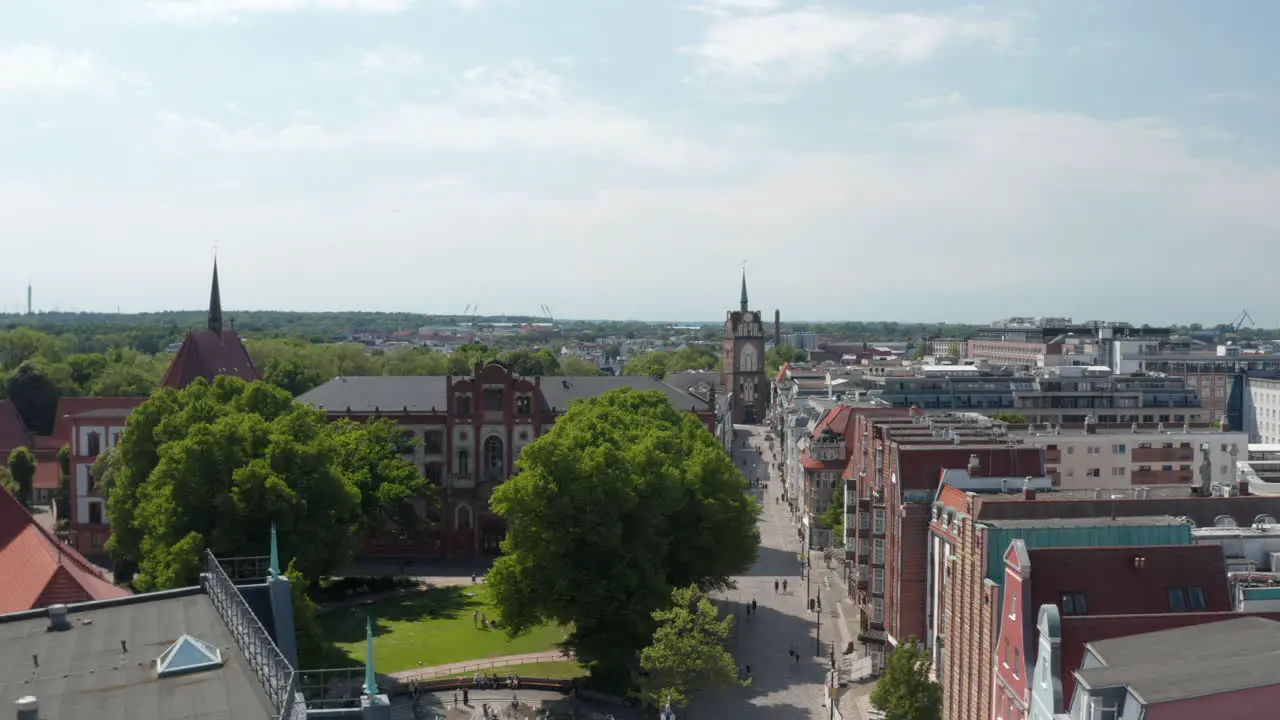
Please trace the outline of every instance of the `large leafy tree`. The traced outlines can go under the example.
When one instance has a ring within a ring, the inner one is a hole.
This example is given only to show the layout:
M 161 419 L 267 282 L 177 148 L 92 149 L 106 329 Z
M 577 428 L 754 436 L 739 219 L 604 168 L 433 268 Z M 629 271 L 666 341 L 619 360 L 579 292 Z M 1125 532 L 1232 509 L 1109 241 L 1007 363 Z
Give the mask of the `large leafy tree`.
M 415 466 L 403 460 L 402 454 L 414 450 L 414 441 L 407 441 L 402 430 L 392 421 L 383 419 L 361 424 L 346 420 L 339 421 L 328 428 L 332 436 L 335 466 L 360 492 L 359 530 L 366 535 L 388 530 L 406 537 L 419 531 L 419 513 L 414 501 L 423 504 L 428 515 L 438 506 L 439 495 Z
M 23 363 L 3 380 L 5 395 L 10 399 L 29 430 L 38 434 L 46 435 L 52 432 L 56 417 L 59 393 L 57 385 L 37 360 L 30 360 Z
M 509 525 L 503 551 L 488 579 L 508 630 L 515 634 L 548 620 L 572 627 L 565 643 L 602 678 L 617 680 L 636 665 L 638 651 L 647 644 L 654 629 L 653 612 L 668 606 L 673 588 L 695 585 L 703 589 L 722 587 L 753 562 L 758 544 L 757 505 L 745 493 L 746 481 L 697 418 L 672 407 L 662 393 L 624 388 L 574 403 L 549 432 L 521 451 L 521 472 L 495 490 L 490 503 Z
M 16 496 L 25 505 L 30 505 L 33 500 L 33 483 L 38 464 L 34 454 L 25 447 L 19 447 L 12 450 L 8 458 L 8 468 L 14 484 L 17 489 Z
M 927 650 L 912 636 L 897 647 L 889 656 L 885 669 L 871 695 L 871 703 L 885 714 L 885 720 L 940 720 L 942 713 L 942 690 L 939 684 L 930 679 L 931 659 Z
M 103 471 L 110 477 L 107 504 L 114 532 L 107 546 L 124 568 L 137 568 L 133 583 L 140 591 L 167 588 L 196 582 L 204 548 L 225 556 L 263 554 L 272 522 L 280 529 L 281 550 L 307 577 L 316 577 L 350 558 L 362 523 L 362 495 L 366 492 L 380 498 L 398 495 L 377 486 L 378 480 L 395 482 L 404 477 L 394 464 L 412 468 L 399 457 L 399 446 L 361 447 L 361 459 L 388 468 L 365 477 L 355 477 L 348 459 L 351 445 L 362 445 L 356 429 L 329 426 L 320 411 L 296 404 L 287 392 L 263 382 L 249 384 L 232 377 L 218 377 L 212 385 L 199 381 L 180 391 L 162 389 L 133 413 L 124 437 Z M 386 509 L 375 502 L 379 514 Z
M 690 693 L 697 690 L 739 684 L 736 661 L 725 645 L 731 629 L 732 618 L 720 618 L 715 606 L 701 589 L 693 585 L 674 589 L 670 607 L 652 613 L 657 626 L 650 643 L 641 653 L 640 663 L 642 671 L 641 692 L 645 700 L 660 706 L 668 702 L 678 706 L 687 704 Z
M 782 345 L 770 349 L 766 354 L 766 369 L 769 374 L 776 374 L 783 364 L 793 362 L 801 362 L 807 359 L 807 354 L 803 351 L 789 345 Z
M 844 536 L 844 526 L 846 517 L 844 504 L 844 481 L 840 480 L 836 484 L 831 504 L 825 509 L 819 519 L 820 524 L 824 527 L 833 531 L 835 543 L 839 544 Z

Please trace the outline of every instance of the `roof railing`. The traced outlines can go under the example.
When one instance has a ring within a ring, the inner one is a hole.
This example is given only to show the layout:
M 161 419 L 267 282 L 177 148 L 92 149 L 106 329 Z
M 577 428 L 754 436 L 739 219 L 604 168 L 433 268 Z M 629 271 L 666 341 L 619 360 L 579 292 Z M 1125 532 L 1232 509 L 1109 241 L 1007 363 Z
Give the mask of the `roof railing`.
M 307 715 L 305 704 L 297 704 L 297 673 L 280 651 L 212 552 L 205 550 L 205 571 L 202 575 L 202 583 L 215 608 L 231 633 L 250 667 L 258 678 L 276 711 L 273 720 L 305 720 Z

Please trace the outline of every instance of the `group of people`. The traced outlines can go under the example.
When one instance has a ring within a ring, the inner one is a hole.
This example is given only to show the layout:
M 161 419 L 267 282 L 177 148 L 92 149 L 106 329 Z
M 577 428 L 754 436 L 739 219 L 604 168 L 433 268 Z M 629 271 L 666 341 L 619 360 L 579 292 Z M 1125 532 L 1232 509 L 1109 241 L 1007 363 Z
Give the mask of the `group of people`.
M 505 685 L 508 689 L 518 689 L 520 684 L 519 676 L 514 674 L 507 675 L 505 678 L 500 678 L 497 674 L 483 675 L 477 672 L 474 677 L 474 684 L 477 689 L 496 689 Z
M 780 590 L 783 594 L 787 592 L 788 582 L 786 578 L 782 578 L 774 581 L 774 585 L 775 593 L 779 593 Z

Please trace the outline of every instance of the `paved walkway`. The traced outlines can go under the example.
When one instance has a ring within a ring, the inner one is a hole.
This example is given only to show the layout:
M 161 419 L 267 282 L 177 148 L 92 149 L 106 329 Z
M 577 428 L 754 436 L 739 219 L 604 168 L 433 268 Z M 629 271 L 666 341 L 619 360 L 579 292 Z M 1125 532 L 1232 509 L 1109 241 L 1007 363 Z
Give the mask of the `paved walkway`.
M 823 643 L 821 657 L 817 657 L 814 615 L 807 611 L 806 586 L 800 575 L 800 543 L 784 508 L 774 500 L 781 492 L 781 482 L 771 470 L 772 456 L 768 449 L 757 455 L 756 448 L 768 448 L 763 439 L 764 428 L 739 426 L 739 439 L 735 441 L 734 460 L 750 479 L 768 479 L 768 487 L 763 493 L 763 511 L 759 522 L 761 542 L 756 563 L 746 574 L 734 579 L 738 588 L 725 592 L 723 602 L 738 613 L 739 632 L 735 640 L 735 653 L 740 667 L 750 666 L 751 685 L 704 692 L 693 699 L 689 714 L 693 717 L 730 720 L 826 720 L 829 714 L 822 706 L 830 643 Z M 750 618 L 745 613 L 745 605 L 755 599 L 758 609 Z M 775 593 L 774 582 L 786 579 L 788 591 Z M 824 617 L 823 637 L 829 639 Z M 798 651 L 798 663 L 788 651 Z
M 554 662 L 572 660 L 571 656 L 559 651 L 547 651 L 549 652 L 530 653 L 471 660 L 441 665 L 424 667 L 390 673 L 390 676 L 403 681 L 429 679 L 467 673 L 485 673 L 496 668 L 507 668 L 531 663 Z

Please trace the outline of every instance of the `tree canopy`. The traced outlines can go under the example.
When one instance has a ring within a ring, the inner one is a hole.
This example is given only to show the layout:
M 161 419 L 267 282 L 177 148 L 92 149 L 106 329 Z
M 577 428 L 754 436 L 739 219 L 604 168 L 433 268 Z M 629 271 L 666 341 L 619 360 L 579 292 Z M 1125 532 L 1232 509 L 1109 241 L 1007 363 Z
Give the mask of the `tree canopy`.
M 637 355 L 628 360 L 623 370 L 623 375 L 640 376 L 649 376 L 661 380 L 669 373 L 693 370 L 709 370 L 718 366 L 720 359 L 715 349 L 707 345 L 689 345 L 676 351 L 653 351 Z
M 516 633 L 550 620 L 573 628 L 565 643 L 599 676 L 616 678 L 635 666 L 656 625 L 652 612 L 668 607 L 673 588 L 695 585 L 704 589 L 724 586 L 754 560 L 758 543 L 757 504 L 746 495 L 746 480 L 695 416 L 673 408 L 662 393 L 624 388 L 573 403 L 550 431 L 523 449 L 519 459 L 520 472 L 494 491 L 490 506 L 506 520 L 508 533 L 488 581 L 509 632 Z
M 870 697 L 872 704 L 885 714 L 885 720 L 940 720 L 942 713 L 942 690 L 939 684 L 929 679 L 932 666 L 928 650 L 922 646 L 914 636 L 897 647 L 889 656 L 885 668 Z
M 781 345 L 770 349 L 766 354 L 766 370 L 771 375 L 775 375 L 784 363 L 801 362 L 807 360 L 807 353 L 792 346 L 788 345 Z
M 13 484 L 16 488 L 16 497 L 25 505 L 31 505 L 33 501 L 33 483 L 38 464 L 36 458 L 32 452 L 25 447 L 18 447 L 11 451 L 8 458 L 8 468 Z
M 641 693 L 645 700 L 659 706 L 669 702 L 675 705 L 686 705 L 692 691 L 739 684 L 736 660 L 725 646 L 733 621 L 732 617 L 720 618 L 717 609 L 702 590 L 692 585 L 675 589 L 672 593 L 670 607 L 655 611 L 652 616 L 657 626 L 650 644 L 641 651 Z
M 224 375 L 211 385 L 201 380 L 180 391 L 162 389 L 134 411 L 119 446 L 97 471 L 110 476 L 104 483 L 113 533 L 107 547 L 123 568 L 138 570 L 132 581 L 138 590 L 157 590 L 195 583 L 204 548 L 222 556 L 263 555 L 272 523 L 278 526 L 282 554 L 296 558 L 299 571 L 312 578 L 329 571 L 351 557 L 360 531 L 392 517 L 402 517 L 410 498 L 425 494 L 426 482 L 400 455 L 399 434 L 385 421 L 364 425 L 327 423 L 322 412 L 296 403 L 287 392 L 263 382 L 250 384 Z
M 833 531 L 833 544 L 840 545 L 844 536 L 844 525 L 846 517 L 844 502 L 845 489 L 843 480 L 838 480 L 835 485 L 832 502 L 824 511 L 819 519 L 819 523 L 824 527 Z

